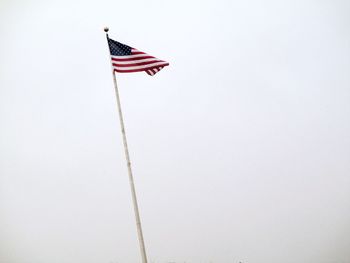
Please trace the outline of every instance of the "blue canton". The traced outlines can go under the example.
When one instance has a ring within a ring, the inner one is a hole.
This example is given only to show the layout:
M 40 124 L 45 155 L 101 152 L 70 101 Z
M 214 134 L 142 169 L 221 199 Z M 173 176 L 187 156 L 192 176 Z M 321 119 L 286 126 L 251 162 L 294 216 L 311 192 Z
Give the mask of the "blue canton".
M 131 55 L 131 50 L 132 48 L 128 46 L 118 42 L 109 38 L 108 39 L 108 43 L 111 55 L 116 56 L 124 56 Z

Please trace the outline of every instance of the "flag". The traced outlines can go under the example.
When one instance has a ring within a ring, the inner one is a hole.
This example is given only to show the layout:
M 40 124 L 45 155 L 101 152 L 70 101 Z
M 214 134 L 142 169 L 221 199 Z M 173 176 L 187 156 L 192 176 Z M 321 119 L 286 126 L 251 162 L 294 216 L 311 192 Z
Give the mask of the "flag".
M 145 53 L 121 43 L 111 39 L 107 36 L 108 43 L 110 51 L 112 67 L 113 67 L 114 71 L 121 73 L 127 73 L 144 71 L 148 74 L 152 76 L 154 75 L 164 67 L 169 65 L 169 63 L 158 59 Z

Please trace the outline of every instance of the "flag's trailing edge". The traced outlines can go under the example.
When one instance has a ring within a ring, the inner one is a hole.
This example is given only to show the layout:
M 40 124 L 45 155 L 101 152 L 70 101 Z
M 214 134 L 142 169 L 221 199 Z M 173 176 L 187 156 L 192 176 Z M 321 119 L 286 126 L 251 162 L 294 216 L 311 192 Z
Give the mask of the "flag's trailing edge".
M 111 39 L 110 39 L 107 34 L 107 38 L 110 51 L 112 67 L 113 67 L 114 71 L 121 73 L 127 73 L 144 71 L 148 74 L 152 76 L 154 75 L 164 67 L 169 65 L 169 63 L 165 61 L 160 60 L 136 49 L 123 44 Z

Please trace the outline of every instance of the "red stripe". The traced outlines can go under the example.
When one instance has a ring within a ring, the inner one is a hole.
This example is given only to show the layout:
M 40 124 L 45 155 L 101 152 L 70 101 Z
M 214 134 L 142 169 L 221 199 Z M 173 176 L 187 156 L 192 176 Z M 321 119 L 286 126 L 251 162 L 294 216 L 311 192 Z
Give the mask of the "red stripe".
M 153 76 L 154 75 L 152 71 L 151 70 L 147 70 L 145 71 L 148 75 Z
M 122 64 L 112 63 L 113 66 L 118 67 L 126 67 L 139 66 L 151 64 L 162 62 L 164 61 L 159 61 L 153 60 L 155 61 L 144 62 L 134 63 L 126 64 Z M 166 63 L 165 61 L 164 63 Z M 160 66 L 159 64 L 158 66 Z
M 115 68 L 122 68 L 121 70 L 125 70 L 123 68 L 127 68 L 132 67 L 134 67 L 132 66 L 136 64 L 130 64 L 122 65 L 114 63 L 111 65 Z M 165 62 L 163 64 L 157 65 L 152 66 L 141 69 L 142 70 L 146 70 L 150 68 L 157 68 L 161 67 L 162 68 L 166 66 L 169 66 L 169 63 Z M 145 62 L 144 66 L 145 65 L 151 64 L 150 65 L 154 63 L 158 63 L 158 62 L 154 62 L 150 63 Z M 138 66 L 143 66 L 141 65 L 135 65 Z M 163 62 L 164 61 L 159 61 L 159 62 Z
M 125 70 L 121 70 L 117 68 L 114 67 L 115 71 L 122 73 L 125 73 L 138 72 L 150 70 L 154 68 L 156 67 L 150 67 L 142 69 Z M 161 67 L 167 66 L 168 65 L 165 65 Z
M 132 58 L 121 58 L 124 56 L 119 56 L 118 58 L 112 57 L 112 60 L 115 61 L 127 61 L 140 60 L 149 58 L 153 58 L 156 59 L 155 57 L 147 55 L 148 56 L 144 56 Z
M 131 53 L 131 55 L 144 54 L 148 55 L 146 53 L 133 49 Z

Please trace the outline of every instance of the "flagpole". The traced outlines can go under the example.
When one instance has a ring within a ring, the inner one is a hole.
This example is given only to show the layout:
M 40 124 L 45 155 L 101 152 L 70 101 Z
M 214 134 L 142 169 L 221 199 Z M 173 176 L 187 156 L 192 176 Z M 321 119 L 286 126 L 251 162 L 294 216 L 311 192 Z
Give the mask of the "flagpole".
M 126 161 L 128 170 L 129 180 L 131 190 L 133 205 L 135 216 L 137 229 L 138 237 L 140 248 L 142 259 L 142 263 L 147 263 L 146 251 L 144 241 L 139 212 L 136 194 L 131 165 L 128 147 L 125 129 L 124 124 L 119 93 L 116 77 L 114 70 L 112 65 L 112 71 L 113 79 L 115 90 L 116 97 L 119 116 L 120 124 L 122 135 Z M 108 34 L 107 33 L 109 30 L 106 26 L 104 29 L 106 33 L 107 39 L 108 38 Z

